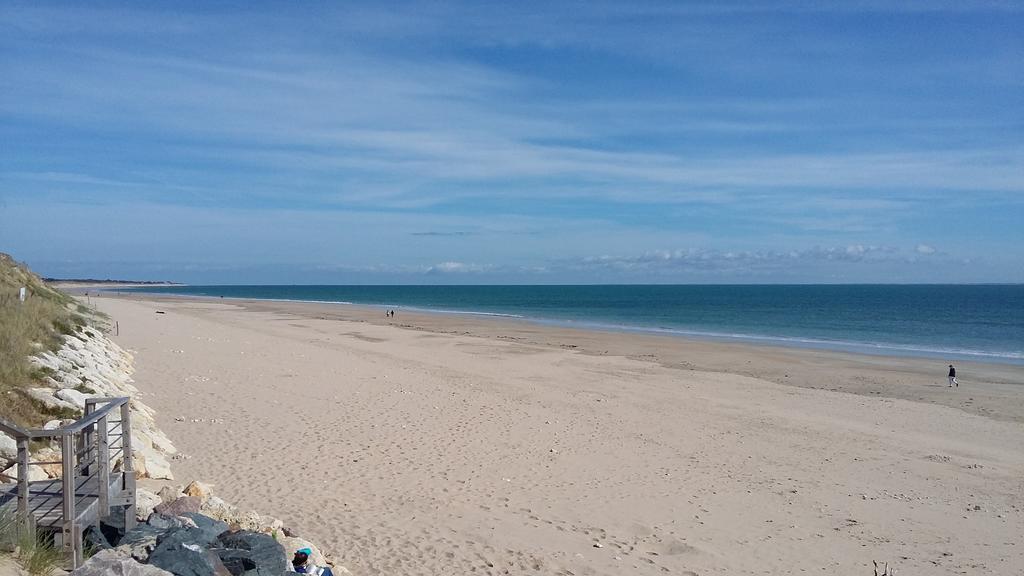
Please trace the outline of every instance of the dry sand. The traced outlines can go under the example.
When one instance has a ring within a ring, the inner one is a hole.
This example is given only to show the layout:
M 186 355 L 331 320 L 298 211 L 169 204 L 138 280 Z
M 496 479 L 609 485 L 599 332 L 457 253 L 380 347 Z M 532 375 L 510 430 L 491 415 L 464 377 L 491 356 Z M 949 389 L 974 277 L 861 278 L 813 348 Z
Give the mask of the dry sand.
M 400 312 L 393 322 L 376 309 L 333 305 L 110 296 L 91 300 L 119 322 L 118 342 L 136 353 L 136 384 L 159 414 L 158 423 L 190 458 L 173 463 L 178 478 L 212 481 L 225 498 L 281 518 L 324 546 L 356 575 L 567 574 L 871 574 L 871 560 L 887 561 L 903 575 L 970 574 L 1024 575 L 1024 367 L 958 364 L 962 387 L 949 390 L 942 361 L 889 358 L 688 341 L 682 339 L 549 328 L 521 322 Z

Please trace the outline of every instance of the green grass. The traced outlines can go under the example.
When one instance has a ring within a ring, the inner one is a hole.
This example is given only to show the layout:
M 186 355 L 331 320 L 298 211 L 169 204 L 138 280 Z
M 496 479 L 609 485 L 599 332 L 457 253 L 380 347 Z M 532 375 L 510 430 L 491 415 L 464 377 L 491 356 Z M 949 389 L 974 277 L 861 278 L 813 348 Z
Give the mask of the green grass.
M 61 567 L 65 560 L 63 551 L 53 545 L 52 539 L 39 534 L 25 531 L 17 513 L 10 509 L 0 510 L 0 553 L 12 554 L 17 562 L 26 571 L 33 576 L 48 576 L 57 568 Z
M 17 561 L 31 576 L 48 576 L 57 568 L 61 567 L 65 560 L 63 551 L 55 546 L 51 540 L 39 534 L 30 534 L 22 532 L 18 542 Z
M 9 553 L 14 551 L 18 544 L 20 530 L 17 521 L 17 514 L 11 509 L 0 510 L 0 552 L 4 552 Z

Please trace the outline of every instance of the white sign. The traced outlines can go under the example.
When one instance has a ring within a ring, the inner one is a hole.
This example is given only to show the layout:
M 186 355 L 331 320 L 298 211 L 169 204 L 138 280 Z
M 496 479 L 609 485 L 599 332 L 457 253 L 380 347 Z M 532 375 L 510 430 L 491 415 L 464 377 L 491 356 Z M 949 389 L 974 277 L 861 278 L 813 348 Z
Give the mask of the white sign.
M 19 293 L 19 301 L 24 302 L 26 298 L 26 287 L 21 287 Z

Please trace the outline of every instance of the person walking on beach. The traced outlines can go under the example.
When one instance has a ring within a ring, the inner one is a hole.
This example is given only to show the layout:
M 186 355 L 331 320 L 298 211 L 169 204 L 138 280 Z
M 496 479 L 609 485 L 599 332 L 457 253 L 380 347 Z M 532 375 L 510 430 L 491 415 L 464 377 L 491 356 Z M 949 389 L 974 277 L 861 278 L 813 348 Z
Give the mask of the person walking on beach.
M 949 381 L 949 387 L 954 387 L 954 385 L 958 388 L 958 383 L 956 375 L 956 370 L 952 364 L 950 364 L 949 367 L 948 377 Z

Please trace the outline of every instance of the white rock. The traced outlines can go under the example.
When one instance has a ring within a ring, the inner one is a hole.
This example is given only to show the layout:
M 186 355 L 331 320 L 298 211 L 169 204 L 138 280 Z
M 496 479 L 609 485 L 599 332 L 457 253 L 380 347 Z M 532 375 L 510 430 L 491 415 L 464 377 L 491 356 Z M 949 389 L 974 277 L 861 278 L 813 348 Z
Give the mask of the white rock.
M 212 495 L 212 491 L 213 485 L 208 484 L 197 481 L 193 481 L 184 488 L 183 493 L 186 495 L 198 498 L 202 504 L 206 503 Z
M 133 470 L 137 479 L 148 478 L 148 474 L 144 457 L 137 451 L 133 450 L 132 456 Z M 123 462 L 123 457 L 121 459 Z
M 43 464 L 30 466 L 30 471 L 34 469 L 40 470 L 45 474 L 47 478 L 58 478 L 62 476 L 63 471 L 63 467 L 60 462 L 62 458 L 60 450 L 49 447 L 44 447 L 35 451 L 31 456 L 31 462 L 51 462 L 48 464 Z
M 133 452 L 134 462 L 136 466 L 136 477 L 143 478 L 173 480 L 173 476 L 168 461 L 160 454 L 151 448 L 144 446 L 133 446 Z
M 61 409 L 80 410 L 77 406 L 71 403 L 53 396 L 53 390 L 46 388 L 32 388 L 22 390 L 27 396 L 41 403 L 48 408 L 55 409 Z
M 28 480 L 31 482 L 50 479 L 46 472 L 38 466 L 30 465 L 28 468 Z M 6 478 L 3 480 L 7 483 L 12 483 L 17 481 L 19 465 L 18 464 L 14 464 L 2 472 L 4 476 L 15 479 L 13 481 Z
M 0 460 L 15 460 L 17 457 L 17 443 L 15 439 L 1 432 L 0 433 Z
M 155 428 L 150 431 L 150 438 L 153 448 L 167 455 L 173 455 L 179 453 L 176 448 L 161 430 Z
M 146 448 L 152 450 L 153 445 L 152 441 L 143 429 L 139 426 L 133 426 L 132 435 L 132 446 L 133 450 L 138 450 L 142 448 Z M 133 424 L 135 419 L 133 414 Z
M 182 485 L 174 486 L 166 485 L 161 488 L 157 494 L 163 503 L 169 503 L 174 501 L 184 495 Z
M 57 388 L 74 388 L 82 384 L 82 380 L 76 375 L 70 372 L 62 371 L 56 376 Z
M 147 519 L 157 505 L 162 504 L 162 499 L 156 494 L 148 490 L 142 489 L 136 489 L 136 515 L 139 520 L 143 520 Z
M 48 352 L 35 356 L 29 358 L 29 362 L 34 366 L 38 368 L 46 368 L 55 372 L 59 371 L 60 368 L 58 359 L 50 353 Z
M 67 389 L 62 389 L 56 392 L 56 396 L 60 399 L 72 404 L 78 408 L 84 410 L 87 397 L 89 396 L 72 388 L 65 388 Z
M 72 370 L 74 366 L 72 366 L 52 352 L 47 351 L 30 358 L 30 362 L 39 367 L 45 367 L 59 373 Z
M 57 357 L 67 363 L 75 367 L 82 365 L 84 363 L 79 353 L 71 349 L 64 347 L 57 351 Z
M 215 519 L 231 523 L 238 515 L 238 511 L 236 507 L 228 503 L 219 497 L 215 496 L 211 496 L 200 508 L 201 513 Z
M 262 532 L 265 524 L 266 524 L 257 512 L 253 511 L 249 511 L 236 515 L 233 522 L 228 521 L 229 524 L 233 523 L 238 524 L 241 529 L 257 532 Z

